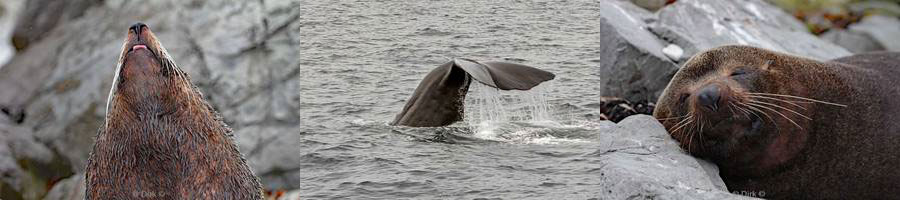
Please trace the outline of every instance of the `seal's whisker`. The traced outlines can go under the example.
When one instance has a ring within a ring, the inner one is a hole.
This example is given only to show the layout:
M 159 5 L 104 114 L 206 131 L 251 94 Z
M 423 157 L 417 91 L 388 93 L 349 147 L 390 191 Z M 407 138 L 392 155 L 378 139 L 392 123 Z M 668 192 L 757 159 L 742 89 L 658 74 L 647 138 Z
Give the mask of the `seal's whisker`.
M 812 120 L 811 118 L 807 116 L 795 111 L 782 106 L 765 102 L 757 101 L 753 100 L 749 100 L 749 101 L 754 103 L 767 105 L 777 107 L 793 113 L 807 119 L 808 120 Z
M 744 109 L 743 109 L 736 105 L 732 102 L 729 102 L 729 107 L 737 110 L 741 112 L 745 117 L 749 119 L 750 117 L 748 113 L 749 112 Z
M 684 123 L 684 121 L 678 123 L 673 126 L 674 128 L 669 131 L 670 132 L 674 134 L 677 134 L 680 129 L 688 123 Z
M 692 116 L 690 115 L 675 125 L 675 129 L 672 130 L 671 133 L 676 134 L 678 130 L 691 123 Z
M 749 113 L 749 111 L 737 105 L 732 102 L 732 103 L 729 104 L 732 106 L 743 113 L 747 118 L 750 118 Z
M 688 133 L 689 135 L 689 130 L 687 129 L 692 129 L 689 127 L 693 126 L 694 122 L 694 117 L 691 113 L 687 113 L 688 117 L 687 117 L 680 122 L 684 122 L 683 123 L 679 123 L 677 124 L 672 132 L 674 138 L 685 138 Z
M 690 128 L 686 129 L 685 130 L 688 134 L 686 138 L 687 140 L 686 142 L 690 152 L 691 150 L 692 152 L 696 145 L 693 139 L 695 135 L 703 133 L 702 132 L 702 122 L 703 122 L 702 118 L 698 117 L 697 117 L 692 120 L 692 122 Z
M 751 113 L 759 113 L 763 114 L 766 118 L 770 120 L 775 127 L 777 128 L 777 124 L 771 116 L 765 112 L 759 109 L 752 106 L 750 106 L 744 103 L 736 102 L 737 103 L 740 105 L 741 105 L 748 109 L 755 111 Z M 759 117 L 758 114 L 757 117 Z
M 748 118 L 750 118 L 749 114 L 750 115 L 752 115 L 760 119 L 762 119 L 762 117 L 757 114 L 756 113 L 751 111 L 746 108 L 741 108 L 740 106 L 736 105 L 735 106 L 735 107 L 740 109 L 744 111 L 746 112 L 744 113 L 750 113 L 744 115 Z M 776 127 L 777 129 L 777 124 L 773 123 Z
M 786 119 L 793 124 L 799 128 L 802 129 L 802 127 L 793 120 L 788 117 L 782 113 L 774 109 L 763 105 L 751 103 L 746 103 L 751 106 L 758 107 L 769 110 L 781 116 Z
M 696 131 L 690 131 L 689 133 L 688 131 L 688 137 L 687 135 L 688 140 L 686 141 L 689 151 L 693 147 L 692 143 L 693 139 L 694 134 L 695 136 Z M 696 124 L 698 123 L 692 123 L 692 127 L 691 130 L 695 127 L 697 127 Z
M 796 96 L 792 95 L 776 94 L 770 93 L 749 93 L 747 94 L 760 95 L 768 95 L 782 97 L 786 97 L 791 98 L 800 99 L 813 102 L 831 105 L 842 107 L 847 107 L 846 105 L 842 104 L 835 103 L 819 100 L 803 97 Z
M 695 135 L 702 134 L 703 126 L 703 120 L 698 118 L 692 129 L 693 130 L 694 127 L 697 130 L 691 132 L 690 140 L 689 138 L 690 144 L 691 146 L 696 148 L 697 144 L 695 144 L 693 139 Z
M 703 147 L 703 135 L 702 131 L 703 131 L 706 124 L 708 124 L 708 121 L 704 120 L 701 120 L 700 123 L 700 128 L 698 132 L 695 134 L 699 134 L 698 139 L 699 144 L 698 145 L 700 149 L 701 151 Z
M 786 103 L 797 107 L 802 109 L 806 110 L 806 108 L 796 103 L 794 102 L 796 101 L 790 101 L 782 99 L 778 99 L 778 98 L 764 96 L 758 95 L 749 95 L 747 96 L 753 98 L 757 98 L 773 100 Z M 797 102 L 800 103 L 813 103 L 811 102 Z
M 674 117 L 672 117 L 657 119 L 657 120 L 661 121 L 665 121 L 675 119 L 679 119 L 683 118 L 688 117 L 687 113 L 686 115 Z
M 728 107 L 729 111 L 733 114 L 737 114 L 738 113 L 734 111 L 736 110 L 733 108 L 733 103 L 729 103 Z

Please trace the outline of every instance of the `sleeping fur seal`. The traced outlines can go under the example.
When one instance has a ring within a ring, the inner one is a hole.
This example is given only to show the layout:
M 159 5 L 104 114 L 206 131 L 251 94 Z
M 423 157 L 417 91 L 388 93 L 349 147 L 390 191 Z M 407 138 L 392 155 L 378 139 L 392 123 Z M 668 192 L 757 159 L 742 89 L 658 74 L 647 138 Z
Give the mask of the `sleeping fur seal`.
M 776 199 L 897 199 L 900 186 L 900 91 L 900 53 L 866 53 L 823 62 L 748 46 L 723 46 L 699 54 L 690 59 L 675 75 L 663 93 L 654 111 L 654 116 L 659 119 L 686 151 L 695 156 L 713 161 L 719 166 L 721 176 L 731 192 Z
M 471 81 L 473 79 L 488 86 L 504 90 L 528 90 L 546 81 L 554 79 L 555 75 L 549 72 L 524 65 L 502 62 L 482 62 L 461 58 L 457 58 L 434 69 L 423 79 L 403 109 L 391 124 L 416 127 L 433 127 L 449 125 L 462 119 L 464 99 Z
M 231 130 L 208 103 L 204 101 L 201 93 L 192 84 L 188 75 L 178 67 L 148 27 L 141 23 L 130 26 L 118 63 L 108 101 L 105 123 L 98 132 L 92 152 L 86 166 L 86 199 L 261 199 L 261 187 L 258 179 L 252 172 L 231 138 Z

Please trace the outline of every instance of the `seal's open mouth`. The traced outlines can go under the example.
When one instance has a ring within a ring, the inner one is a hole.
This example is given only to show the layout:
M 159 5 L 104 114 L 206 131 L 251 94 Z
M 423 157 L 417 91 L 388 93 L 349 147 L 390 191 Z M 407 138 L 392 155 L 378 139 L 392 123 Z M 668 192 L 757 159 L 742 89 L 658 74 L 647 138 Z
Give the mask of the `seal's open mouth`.
M 147 50 L 151 53 L 153 53 L 154 52 L 149 50 L 151 49 L 145 44 L 141 43 L 134 43 L 136 44 L 132 44 L 131 48 L 128 48 L 126 52 L 126 56 L 129 53 L 140 50 Z
M 131 49 L 131 51 L 134 51 L 140 49 L 147 49 L 147 46 L 142 44 L 136 44 L 138 45 L 134 45 Z
M 126 48 L 123 60 L 127 64 L 123 67 L 128 67 L 127 63 L 135 61 L 134 59 L 148 59 L 152 60 L 155 64 L 162 65 L 162 60 L 151 47 L 142 41 L 136 41 L 132 44 L 130 44 L 130 48 Z

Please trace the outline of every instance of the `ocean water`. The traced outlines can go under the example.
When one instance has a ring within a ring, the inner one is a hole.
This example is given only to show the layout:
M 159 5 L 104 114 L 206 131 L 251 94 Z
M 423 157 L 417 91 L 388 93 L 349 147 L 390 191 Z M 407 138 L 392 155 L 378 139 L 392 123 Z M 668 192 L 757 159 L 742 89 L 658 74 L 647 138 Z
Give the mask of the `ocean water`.
M 599 119 L 600 89 L 597 50 L 604 44 L 597 42 L 602 1 L 559 0 L 555 1 L 436 1 L 337 0 L 304 2 L 300 19 L 302 79 L 301 84 L 301 141 L 296 141 L 303 151 L 298 156 L 306 161 L 292 177 L 295 181 L 278 183 L 275 187 L 300 190 L 301 197 L 315 199 L 343 198 L 362 199 L 372 198 L 459 199 L 495 198 L 510 199 L 534 198 L 541 199 L 601 198 L 600 174 L 595 171 L 603 167 L 603 158 L 593 153 L 610 146 L 603 131 L 615 125 Z M 448 127 L 430 128 L 397 127 L 388 125 L 400 111 L 420 81 L 429 71 L 455 57 L 463 57 L 483 61 L 505 61 L 528 65 L 555 73 L 557 78 L 528 91 L 502 91 L 473 82 L 465 102 L 465 120 Z

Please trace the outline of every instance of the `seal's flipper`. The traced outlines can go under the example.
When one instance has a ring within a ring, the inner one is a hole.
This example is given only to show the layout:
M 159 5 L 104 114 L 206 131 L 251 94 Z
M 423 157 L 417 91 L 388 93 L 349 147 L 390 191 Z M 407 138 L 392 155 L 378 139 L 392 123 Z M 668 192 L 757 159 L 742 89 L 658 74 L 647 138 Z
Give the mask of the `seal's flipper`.
M 399 113 L 391 124 L 418 127 L 432 127 L 449 125 L 462 119 L 464 99 L 472 78 L 486 85 L 504 90 L 528 90 L 547 80 L 551 80 L 556 76 L 549 72 L 523 65 L 501 62 L 489 62 L 483 63 L 467 59 L 456 59 L 444 64 L 433 70 L 422 80 L 400 114 Z

